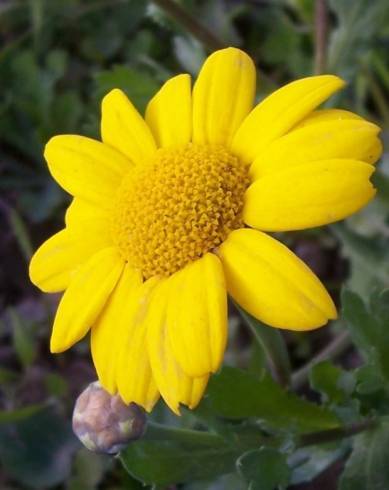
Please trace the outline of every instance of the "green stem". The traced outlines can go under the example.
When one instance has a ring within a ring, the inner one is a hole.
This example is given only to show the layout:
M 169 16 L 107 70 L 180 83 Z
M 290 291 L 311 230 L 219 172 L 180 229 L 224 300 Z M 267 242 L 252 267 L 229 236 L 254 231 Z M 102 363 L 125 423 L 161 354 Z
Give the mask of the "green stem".
M 322 350 L 307 363 L 292 375 L 292 379 L 291 386 L 293 390 L 298 390 L 307 382 L 310 371 L 313 366 L 325 360 L 332 359 L 343 353 L 351 344 L 350 336 L 348 331 L 344 331 L 336 337 Z
M 374 52 L 371 57 L 371 62 L 374 69 L 376 73 L 380 78 L 381 81 L 385 84 L 387 92 L 388 90 L 389 92 L 389 71 L 385 63 L 382 59 L 380 55 L 378 53 Z
M 173 0 L 151 0 L 162 9 L 171 17 L 186 29 L 197 39 L 212 51 L 224 48 L 227 45 L 221 40 L 210 30 L 202 24 L 193 16 Z
M 384 93 L 380 85 L 376 82 L 375 78 L 371 74 L 368 69 L 365 69 L 365 75 L 367 79 L 369 84 L 372 97 L 383 120 L 384 120 L 385 126 L 389 127 L 389 106 Z
M 15 209 L 11 208 L 9 210 L 9 216 L 8 216 L 11 227 L 21 251 L 28 264 L 33 254 L 33 248 L 29 234 L 26 226 L 23 220 L 19 214 Z
M 312 445 L 327 443 L 353 436 L 358 434 L 364 431 L 374 428 L 377 424 L 377 419 L 366 419 L 359 422 L 354 423 L 344 427 L 310 433 L 305 434 L 300 437 L 299 447 L 311 446 Z
M 224 439 L 220 436 L 209 432 L 171 427 L 152 422 L 149 422 L 143 439 L 152 440 L 165 440 L 176 441 L 186 443 L 192 443 L 201 444 L 207 446 L 224 446 L 226 443 Z
M 157 441 L 155 440 L 173 441 L 190 444 L 202 445 L 212 447 L 225 447 L 229 442 L 225 440 L 220 436 L 209 432 L 171 427 L 166 426 L 157 423 L 149 422 L 146 432 L 142 439 Z M 346 426 L 332 429 L 307 433 L 300 436 L 298 444 L 298 447 L 303 447 L 327 443 L 346 438 L 351 437 L 367 430 L 373 429 L 378 424 L 377 419 L 370 418 Z M 263 441 L 258 437 L 254 436 L 249 442 L 246 440 L 244 446 L 246 450 L 258 447 Z M 236 438 L 235 445 L 239 444 L 239 433 Z M 268 445 L 271 441 L 271 438 L 267 440 Z
M 265 353 L 273 377 L 281 386 L 289 386 L 290 382 L 290 372 L 291 370 L 290 361 L 285 342 L 279 330 L 265 325 L 260 322 L 238 306 L 236 305 L 242 317 L 247 325 L 250 329 L 255 339 L 258 343 Z

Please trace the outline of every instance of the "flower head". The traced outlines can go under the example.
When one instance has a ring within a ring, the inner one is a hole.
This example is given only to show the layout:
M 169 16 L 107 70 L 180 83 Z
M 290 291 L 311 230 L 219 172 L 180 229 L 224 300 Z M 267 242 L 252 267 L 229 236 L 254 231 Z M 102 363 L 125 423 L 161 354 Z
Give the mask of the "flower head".
M 333 75 L 310 77 L 285 85 L 253 108 L 256 70 L 249 56 L 235 48 L 215 51 L 206 61 L 192 90 L 189 75 L 179 75 L 167 81 L 148 105 L 144 120 L 120 89 L 111 91 L 102 101 L 101 142 L 80 136 L 68 135 L 53 137 L 44 150 L 50 171 L 59 184 L 74 197 L 65 217 L 66 227 L 42 245 L 31 260 L 30 279 L 45 292 L 65 291 L 56 314 L 51 341 L 51 352 L 63 352 L 91 331 L 92 355 L 101 385 L 112 394 L 118 393 L 126 403 L 135 402 L 150 411 L 160 395 L 177 414 L 181 403 L 194 408 L 201 398 L 210 374 L 218 370 L 222 361 L 227 339 L 227 292 L 244 309 L 272 327 L 296 330 L 315 329 L 337 316 L 334 304 L 321 283 L 303 262 L 267 232 L 298 230 L 335 222 L 361 209 L 376 193 L 369 179 L 382 150 L 377 126 L 348 111 L 315 109 L 345 83 Z
M 144 410 L 140 407 L 133 403 L 125 405 L 118 395 L 112 396 L 103 389 L 97 381 L 88 385 L 86 389 L 80 394 L 76 402 L 73 413 L 72 424 L 74 432 L 80 440 L 89 450 L 102 453 L 115 454 L 128 445 L 132 441 L 136 440 L 142 437 L 146 427 L 146 416 Z

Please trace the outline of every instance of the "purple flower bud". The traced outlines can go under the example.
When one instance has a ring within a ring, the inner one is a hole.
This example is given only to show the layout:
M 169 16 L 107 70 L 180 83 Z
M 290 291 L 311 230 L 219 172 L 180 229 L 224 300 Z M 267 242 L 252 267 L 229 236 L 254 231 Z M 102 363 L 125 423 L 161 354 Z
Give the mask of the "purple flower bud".
M 127 446 L 129 442 L 136 440 L 142 437 L 146 426 L 146 416 L 143 408 L 134 403 L 126 406 L 118 395 L 112 396 L 102 388 L 98 381 L 89 385 L 79 396 L 76 402 L 73 414 L 73 431 L 84 445 L 90 450 L 96 452 L 110 454 L 115 454 Z

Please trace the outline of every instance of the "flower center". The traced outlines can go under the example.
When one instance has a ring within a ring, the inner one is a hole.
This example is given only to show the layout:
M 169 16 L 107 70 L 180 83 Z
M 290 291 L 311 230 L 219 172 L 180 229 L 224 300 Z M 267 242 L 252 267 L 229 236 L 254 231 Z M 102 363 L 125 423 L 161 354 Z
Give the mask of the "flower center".
M 224 241 L 231 231 L 244 226 L 241 217 L 244 193 L 249 183 L 248 170 L 238 159 L 222 146 L 199 145 L 191 143 L 183 147 L 171 149 L 159 149 L 153 162 L 128 173 L 119 189 L 112 224 L 113 238 L 125 260 L 142 272 L 145 279 L 155 275 L 169 276 L 189 263 L 215 248 Z

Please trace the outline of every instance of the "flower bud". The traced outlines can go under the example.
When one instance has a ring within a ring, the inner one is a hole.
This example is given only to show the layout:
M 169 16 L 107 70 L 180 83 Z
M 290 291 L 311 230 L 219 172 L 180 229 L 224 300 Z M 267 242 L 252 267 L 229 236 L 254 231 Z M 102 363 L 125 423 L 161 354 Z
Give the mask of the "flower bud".
M 74 407 L 73 418 L 73 431 L 84 445 L 90 450 L 95 452 L 111 454 L 115 454 L 121 450 L 131 441 L 139 439 L 143 435 L 146 424 L 146 416 L 143 408 L 134 403 L 126 406 L 118 395 L 112 396 L 102 388 L 98 381 L 89 385 L 79 396 Z

